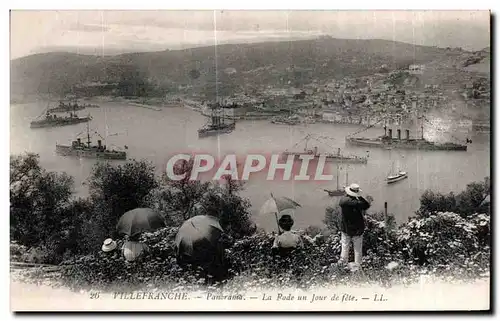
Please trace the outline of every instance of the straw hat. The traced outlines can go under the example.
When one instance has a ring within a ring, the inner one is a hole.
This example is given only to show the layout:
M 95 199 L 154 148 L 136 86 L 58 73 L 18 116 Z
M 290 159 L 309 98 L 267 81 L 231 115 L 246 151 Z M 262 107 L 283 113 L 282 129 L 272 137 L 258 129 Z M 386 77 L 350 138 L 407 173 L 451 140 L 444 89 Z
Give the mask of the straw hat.
M 114 251 L 112 250 L 116 249 L 117 245 L 116 241 L 115 241 L 110 238 L 104 240 L 102 247 L 102 251 L 107 252 Z
M 345 192 L 350 196 L 354 197 L 358 197 L 362 194 L 360 194 L 362 191 L 359 186 L 358 184 L 352 184 L 345 188 Z

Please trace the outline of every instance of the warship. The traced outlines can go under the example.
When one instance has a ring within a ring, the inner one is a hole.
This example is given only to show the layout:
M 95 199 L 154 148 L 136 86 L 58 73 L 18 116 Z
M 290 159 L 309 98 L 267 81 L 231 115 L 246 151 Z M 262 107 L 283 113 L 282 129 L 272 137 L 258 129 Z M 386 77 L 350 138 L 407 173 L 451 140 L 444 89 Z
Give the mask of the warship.
M 211 121 L 203 127 L 198 130 L 198 134 L 199 138 L 204 137 L 212 136 L 220 134 L 229 133 L 235 130 L 235 123 L 234 121 L 230 123 L 225 123 L 224 116 L 221 116 L 216 113 L 215 109 L 212 109 L 212 114 L 210 118 Z
M 60 100 L 58 106 L 50 109 L 48 111 L 52 113 L 59 112 L 73 112 L 85 109 L 84 105 L 77 104 L 79 103 L 75 101 L 71 102 L 65 102 L 61 100 Z
M 401 139 L 401 130 L 397 128 L 397 137 L 392 137 L 392 129 L 388 129 L 384 125 L 385 134 L 375 138 L 360 138 L 349 136 L 345 137 L 348 144 L 368 147 L 376 147 L 390 149 L 392 148 L 407 149 L 434 150 L 467 151 L 467 145 L 452 143 L 453 142 L 437 143 L 426 140 L 423 136 L 419 138 L 410 138 L 410 131 L 406 128 L 406 137 Z
M 300 124 L 300 120 L 298 116 L 294 115 L 295 116 L 283 117 L 274 117 L 271 121 L 271 123 L 275 124 L 290 125 L 295 125 Z
M 407 149 L 430 150 L 466 151 L 467 151 L 467 145 L 449 142 L 441 143 L 429 141 L 424 138 L 424 120 L 433 125 L 423 114 L 419 114 L 416 100 L 414 100 L 413 104 L 416 114 L 416 121 L 420 120 L 421 136 L 418 138 L 410 138 L 410 130 L 406 129 L 406 138 L 401 138 L 401 129 L 397 129 L 397 137 L 393 137 L 392 130 L 387 128 L 387 124 L 384 124 L 384 135 L 372 138 L 368 138 L 352 137 L 355 135 L 366 130 L 374 125 L 369 126 L 361 130 L 346 137 L 346 143 L 349 144 L 368 147 L 376 147 L 388 149 Z M 402 122 L 400 118 L 397 125 L 401 126 Z M 385 119 L 383 117 L 379 122 Z
M 86 108 L 99 108 L 100 106 L 95 104 L 91 104 L 87 103 L 88 104 L 83 104 L 77 103 L 79 102 L 75 100 L 71 102 L 67 102 L 67 103 L 61 100 L 59 103 L 58 107 L 56 107 L 49 109 L 49 112 L 53 113 L 58 112 L 73 112 L 85 109 Z
M 39 120 L 35 120 L 30 123 L 30 128 L 37 128 L 54 127 L 72 125 L 84 122 L 89 122 L 92 118 L 90 115 L 86 117 L 79 117 L 76 113 L 70 112 L 68 116 L 64 117 L 60 117 L 56 115 L 52 115 L 49 111 L 47 111 L 44 119 Z
M 348 156 L 350 155 L 343 155 L 340 148 L 337 149 L 337 153 L 318 153 L 318 147 L 314 145 L 313 149 L 308 149 L 308 142 L 312 137 L 311 135 L 307 135 L 303 140 L 305 139 L 306 143 L 303 151 L 292 151 L 286 150 L 281 154 L 284 156 L 293 155 L 297 156 L 304 155 L 312 155 L 316 158 L 325 157 L 329 161 L 337 161 L 347 163 L 353 163 L 366 164 L 368 160 L 368 157 L 363 157 L 354 155 Z
M 89 127 L 87 123 L 87 142 L 83 143 L 80 138 L 75 139 L 77 140 L 72 141 L 71 145 L 62 145 L 56 144 L 56 153 L 63 156 L 67 156 L 80 157 L 100 159 L 117 160 L 126 160 L 126 152 L 109 149 L 104 145 L 102 145 L 102 140 L 97 140 L 97 145 L 92 145 L 90 137 Z M 125 146 L 125 149 L 129 148 Z

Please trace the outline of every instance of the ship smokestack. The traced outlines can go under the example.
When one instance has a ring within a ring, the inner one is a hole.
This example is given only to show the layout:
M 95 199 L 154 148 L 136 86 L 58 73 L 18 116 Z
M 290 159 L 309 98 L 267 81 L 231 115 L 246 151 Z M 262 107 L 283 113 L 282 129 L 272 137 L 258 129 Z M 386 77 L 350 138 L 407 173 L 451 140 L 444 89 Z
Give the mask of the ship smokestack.
M 392 138 L 392 129 L 388 129 L 388 137 L 391 138 Z
M 398 140 L 401 140 L 401 130 L 399 129 L 397 129 L 397 134 Z
M 97 143 L 98 143 L 98 147 L 101 148 L 102 147 L 102 143 L 101 140 L 98 140 Z
M 314 148 L 314 155 L 318 155 L 318 148 L 316 145 Z
M 387 127 L 388 126 L 384 125 L 384 136 L 387 136 Z
M 410 138 L 410 132 L 407 128 L 406 130 L 406 139 L 409 140 Z
M 78 145 L 82 144 L 81 143 L 81 138 L 77 138 Z

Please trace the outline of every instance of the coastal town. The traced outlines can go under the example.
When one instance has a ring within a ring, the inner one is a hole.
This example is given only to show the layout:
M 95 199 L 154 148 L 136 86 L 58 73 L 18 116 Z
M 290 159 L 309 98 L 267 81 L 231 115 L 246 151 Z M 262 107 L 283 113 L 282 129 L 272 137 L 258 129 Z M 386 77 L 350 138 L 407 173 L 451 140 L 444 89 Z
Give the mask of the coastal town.
M 215 101 L 209 101 L 202 94 L 189 94 L 189 87 L 179 87 L 181 93 L 174 95 L 167 95 L 167 101 L 180 103 L 207 116 L 216 108 L 228 119 L 269 119 L 272 123 L 294 125 L 320 122 L 327 123 L 354 124 L 382 127 L 386 125 L 414 124 L 419 116 L 433 110 L 455 111 L 457 104 L 480 105 L 482 100 L 488 101 L 490 94 L 489 83 L 483 79 L 464 79 L 465 84 L 460 90 L 436 84 L 421 84 L 418 75 L 424 73 L 424 65 L 410 65 L 407 69 L 375 74 L 363 77 L 346 77 L 322 82 L 314 81 L 299 88 L 290 85 L 281 87 L 266 85 L 261 87 L 253 85 L 251 89 L 220 97 Z M 459 127 L 470 129 L 487 130 L 489 126 L 489 114 L 476 117 L 460 117 Z M 475 108 L 488 111 L 488 106 Z

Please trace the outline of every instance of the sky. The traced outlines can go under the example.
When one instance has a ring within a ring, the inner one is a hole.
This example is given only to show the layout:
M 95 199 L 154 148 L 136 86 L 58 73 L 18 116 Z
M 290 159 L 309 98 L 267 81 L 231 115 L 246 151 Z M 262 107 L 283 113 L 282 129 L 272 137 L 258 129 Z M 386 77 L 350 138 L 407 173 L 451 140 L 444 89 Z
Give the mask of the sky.
M 97 54 L 113 54 L 126 52 L 156 51 L 228 43 L 241 43 L 312 38 L 327 34 L 335 38 L 358 39 L 383 39 L 401 41 L 415 44 L 445 47 L 461 47 L 468 50 L 478 50 L 490 45 L 490 11 L 288 11 L 235 11 L 165 11 L 43 11 L 13 10 L 10 15 L 11 31 L 11 59 L 42 52 L 61 50 Z

